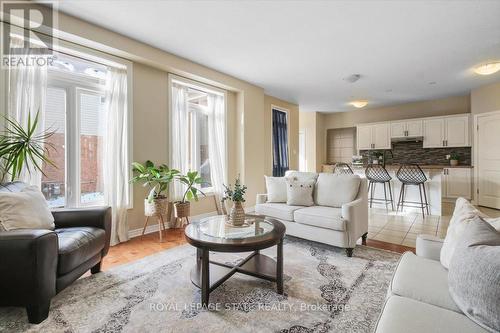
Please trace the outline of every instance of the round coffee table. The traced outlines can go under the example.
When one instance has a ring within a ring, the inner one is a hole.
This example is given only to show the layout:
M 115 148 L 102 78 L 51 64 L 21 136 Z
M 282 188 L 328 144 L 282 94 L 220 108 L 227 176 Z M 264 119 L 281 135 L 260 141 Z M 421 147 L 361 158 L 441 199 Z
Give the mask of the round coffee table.
M 281 222 L 267 217 L 247 215 L 248 226 L 236 227 L 227 224 L 227 216 L 221 215 L 206 218 L 197 223 L 192 223 L 185 228 L 185 235 L 187 242 L 197 248 L 197 261 L 191 272 L 191 280 L 201 291 L 201 301 L 204 306 L 208 306 L 210 293 L 235 273 L 240 273 L 264 279 L 277 283 L 277 292 L 283 295 L 283 239 L 286 228 Z M 250 255 L 235 265 L 213 261 L 209 259 L 209 251 L 218 252 L 245 252 L 254 251 Z M 277 261 L 258 251 L 277 245 Z

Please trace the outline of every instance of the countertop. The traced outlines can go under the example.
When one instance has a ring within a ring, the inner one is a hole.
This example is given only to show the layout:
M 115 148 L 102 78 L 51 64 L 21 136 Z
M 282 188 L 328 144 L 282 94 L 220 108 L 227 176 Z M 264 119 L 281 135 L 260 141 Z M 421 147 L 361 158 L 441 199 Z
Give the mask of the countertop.
M 455 166 L 447 165 L 419 165 L 421 169 L 432 170 L 441 170 L 447 168 L 473 168 L 473 166 L 469 165 L 459 165 Z M 399 169 L 400 165 L 401 164 L 387 164 L 385 165 L 386 169 L 392 170 Z M 359 169 L 365 169 L 367 165 L 361 166 L 355 166 L 351 165 L 352 168 Z M 327 166 L 334 166 L 334 164 L 329 165 Z

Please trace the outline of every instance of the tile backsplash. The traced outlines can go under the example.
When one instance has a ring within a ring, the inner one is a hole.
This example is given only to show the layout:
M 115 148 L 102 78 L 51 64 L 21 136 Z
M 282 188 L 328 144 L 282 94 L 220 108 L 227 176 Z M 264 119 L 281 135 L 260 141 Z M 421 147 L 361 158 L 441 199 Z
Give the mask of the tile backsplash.
M 423 142 L 392 142 L 392 156 L 390 152 L 386 153 L 386 164 L 413 163 L 425 165 L 446 165 L 450 163 L 446 159 L 446 155 L 453 153 L 460 155 L 459 164 L 464 165 L 471 165 L 471 147 L 447 148 L 428 148 L 424 149 L 422 146 Z M 369 155 L 375 151 L 361 150 L 360 154 L 368 160 Z

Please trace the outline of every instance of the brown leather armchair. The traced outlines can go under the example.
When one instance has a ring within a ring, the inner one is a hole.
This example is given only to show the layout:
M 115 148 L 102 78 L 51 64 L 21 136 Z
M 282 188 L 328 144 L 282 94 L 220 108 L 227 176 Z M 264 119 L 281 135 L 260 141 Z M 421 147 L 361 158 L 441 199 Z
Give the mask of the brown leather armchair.
M 92 274 L 99 272 L 101 268 L 102 258 L 107 254 L 110 242 L 111 226 L 111 209 L 106 207 L 84 209 L 67 209 L 53 212 L 55 223 L 55 230 L 23 229 L 0 232 L 0 306 L 19 306 L 26 307 L 29 323 L 41 323 L 48 315 L 51 298 L 69 285 L 90 269 Z M 20 182 L 0 184 L 0 191 L 19 191 L 27 185 Z

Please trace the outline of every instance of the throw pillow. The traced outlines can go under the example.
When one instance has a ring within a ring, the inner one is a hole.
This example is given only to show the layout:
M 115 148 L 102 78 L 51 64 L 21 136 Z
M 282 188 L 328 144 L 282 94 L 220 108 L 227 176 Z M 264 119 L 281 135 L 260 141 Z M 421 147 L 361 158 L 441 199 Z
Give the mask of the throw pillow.
M 482 327 L 493 332 L 500 332 L 500 233 L 488 223 L 476 216 L 473 223 L 467 225 L 463 234 L 458 243 L 450 264 L 448 278 L 450 294 L 460 310 L 473 321 Z
M 313 197 L 313 193 L 315 181 L 311 180 L 302 181 L 286 178 L 287 192 L 287 205 L 300 206 L 310 206 L 314 205 Z
M 358 194 L 361 180 L 358 175 L 337 174 L 329 173 L 320 173 L 316 185 L 314 197 L 316 205 L 340 208 L 343 204 L 351 202 L 355 199 Z
M 488 220 L 488 222 L 495 223 L 494 225 L 500 230 L 500 225 L 494 222 L 497 220 L 488 218 L 487 216 L 475 208 L 470 202 L 463 198 L 458 198 L 455 205 L 455 209 L 448 228 L 440 254 L 440 263 L 446 268 L 448 268 L 452 257 L 456 247 L 457 242 L 463 233 L 467 225 L 474 222 L 475 218 L 478 216 Z
M 301 181 L 308 181 L 310 180 L 315 182 L 316 181 L 318 177 L 318 173 L 310 172 L 303 172 L 291 170 L 289 170 L 285 172 L 285 177 L 288 178 Z
M 54 230 L 54 220 L 47 203 L 43 195 L 36 186 L 27 186 L 19 192 L 0 192 L 0 227 L 5 231 L 17 229 L 43 229 Z
M 287 188 L 286 181 L 285 177 L 271 177 L 265 176 L 267 192 L 267 202 L 280 203 L 285 203 L 287 200 Z

